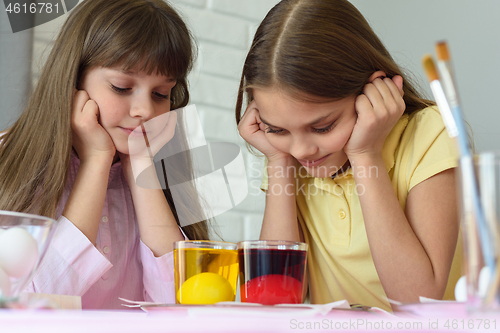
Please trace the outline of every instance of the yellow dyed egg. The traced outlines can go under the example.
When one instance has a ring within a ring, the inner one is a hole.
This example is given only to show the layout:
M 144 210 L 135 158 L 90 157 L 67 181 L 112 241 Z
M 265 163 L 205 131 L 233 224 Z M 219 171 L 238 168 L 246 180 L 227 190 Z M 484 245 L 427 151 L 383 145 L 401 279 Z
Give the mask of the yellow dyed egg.
M 193 276 L 188 279 L 182 284 L 177 293 L 177 298 L 181 304 L 213 304 L 219 302 L 230 301 L 234 301 L 234 291 L 228 280 L 222 276 L 218 274 L 208 272 L 204 272 Z

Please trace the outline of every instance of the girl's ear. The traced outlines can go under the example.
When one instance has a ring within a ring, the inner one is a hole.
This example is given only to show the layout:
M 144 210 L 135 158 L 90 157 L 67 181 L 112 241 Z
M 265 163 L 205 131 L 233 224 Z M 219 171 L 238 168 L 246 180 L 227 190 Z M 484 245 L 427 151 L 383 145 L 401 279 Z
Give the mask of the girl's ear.
M 383 71 L 376 71 L 369 77 L 368 81 L 369 83 L 373 82 L 376 78 L 383 78 L 387 77 L 386 73 Z

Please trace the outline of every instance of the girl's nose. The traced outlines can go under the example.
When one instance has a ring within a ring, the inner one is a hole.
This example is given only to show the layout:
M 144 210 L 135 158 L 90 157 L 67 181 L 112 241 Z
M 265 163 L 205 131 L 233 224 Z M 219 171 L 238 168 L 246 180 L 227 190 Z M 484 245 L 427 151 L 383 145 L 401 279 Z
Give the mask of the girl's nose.
M 290 154 L 296 158 L 297 159 L 308 159 L 312 157 L 317 153 L 318 147 L 313 143 L 305 140 L 301 138 L 298 139 L 293 141 L 290 148 Z
M 134 102 L 131 107 L 130 113 L 132 117 L 137 117 L 141 118 L 145 120 L 148 120 L 154 117 L 154 107 L 152 99 L 148 96 L 149 97 L 138 97 Z

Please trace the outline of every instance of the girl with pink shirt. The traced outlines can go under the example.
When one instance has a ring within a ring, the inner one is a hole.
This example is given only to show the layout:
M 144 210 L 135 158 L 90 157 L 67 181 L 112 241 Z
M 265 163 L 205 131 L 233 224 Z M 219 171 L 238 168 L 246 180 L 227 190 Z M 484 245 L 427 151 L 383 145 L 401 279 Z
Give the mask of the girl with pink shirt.
M 179 215 L 184 206 L 201 207 L 194 188 L 186 188 L 192 203 L 174 203 L 169 189 L 147 189 L 136 185 L 128 143 L 129 135 L 146 122 L 162 115 L 167 121 L 166 128 L 174 129 L 178 115 L 170 111 L 187 105 L 189 97 L 186 77 L 192 66 L 194 52 L 191 34 L 178 14 L 162 0 L 86 0 L 73 9 L 58 35 L 33 94 L 20 118 L 3 134 L 0 146 L 0 209 L 38 214 L 58 219 L 57 230 L 48 250 L 27 291 L 82 296 L 82 308 L 122 308 L 119 298 L 174 303 L 173 242 L 186 239 L 208 239 L 208 226 L 205 220 L 180 228 Z M 186 140 L 181 132 L 174 140 Z

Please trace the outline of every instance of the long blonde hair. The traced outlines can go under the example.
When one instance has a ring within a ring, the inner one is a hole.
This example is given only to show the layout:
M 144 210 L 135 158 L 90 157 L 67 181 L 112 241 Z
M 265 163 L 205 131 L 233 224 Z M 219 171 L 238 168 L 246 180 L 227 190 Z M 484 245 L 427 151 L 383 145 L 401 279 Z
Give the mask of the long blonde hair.
M 55 217 L 56 208 L 62 195 L 68 172 L 72 147 L 71 113 L 74 89 L 87 71 L 98 66 L 109 67 L 119 66 L 125 70 L 134 69 L 173 77 L 178 81 L 171 94 L 172 110 L 187 105 L 189 98 L 187 76 L 192 67 L 195 53 L 193 39 L 186 25 L 174 9 L 163 0 L 85 0 L 70 13 L 57 38 L 26 108 L 15 123 L 2 138 L 0 146 L 0 209 L 23 212 L 29 212 L 51 217 Z M 185 232 L 190 239 L 208 239 L 208 229 L 206 221 L 185 227 Z M 168 187 L 164 193 L 175 216 L 176 210 Z M 193 201 L 197 195 L 193 192 Z M 194 207 L 191 201 L 188 206 Z
M 411 81 L 398 66 L 360 12 L 348 0 L 282 0 L 269 12 L 257 29 L 251 48 L 246 58 L 242 74 L 236 108 L 236 122 L 240 121 L 244 93 L 249 101 L 253 100 L 252 87 L 279 88 L 302 97 L 309 95 L 321 97 L 313 102 L 323 100 L 337 100 L 362 93 L 363 88 L 372 74 L 382 69 L 389 78 L 400 74 L 404 80 L 404 98 L 406 105 L 405 113 L 412 113 L 435 103 L 422 97 Z

